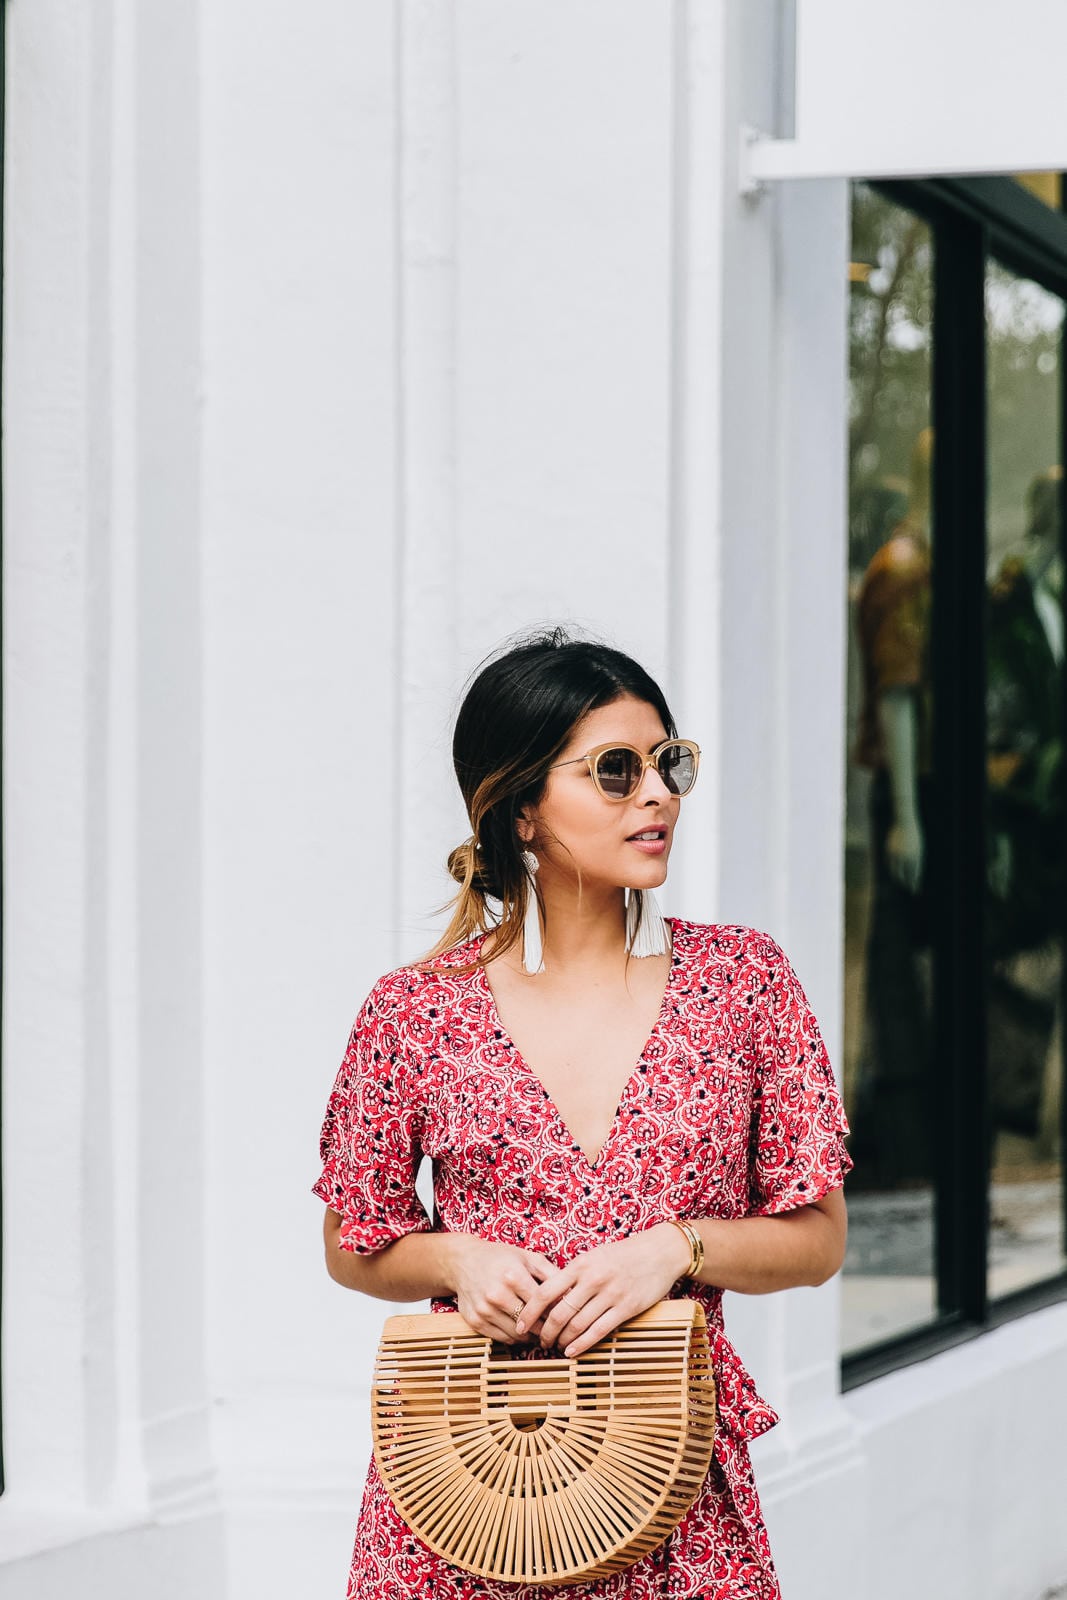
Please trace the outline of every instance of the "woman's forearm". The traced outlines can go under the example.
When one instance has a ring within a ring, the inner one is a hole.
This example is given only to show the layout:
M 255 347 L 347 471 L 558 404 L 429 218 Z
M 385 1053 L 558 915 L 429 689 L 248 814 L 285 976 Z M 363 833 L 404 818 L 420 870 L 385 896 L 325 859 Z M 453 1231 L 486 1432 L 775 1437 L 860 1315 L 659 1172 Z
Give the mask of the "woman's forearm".
M 819 1201 L 776 1216 L 732 1219 L 705 1218 L 693 1223 L 705 1244 L 705 1259 L 697 1281 L 741 1293 L 760 1294 L 798 1286 L 817 1286 L 837 1273 L 843 1261 L 847 1228 L 844 1200 L 840 1191 L 834 1191 Z
M 487 1337 L 507 1343 L 516 1342 L 518 1316 L 554 1269 L 550 1261 L 536 1252 L 458 1232 L 416 1233 L 404 1236 L 371 1255 L 361 1256 L 340 1248 L 341 1216 L 328 1210 L 325 1225 L 327 1267 L 334 1279 L 344 1285 L 380 1299 L 400 1302 L 421 1300 L 431 1296 L 452 1298 L 470 1326 Z
M 833 1191 L 818 1202 L 775 1216 L 732 1219 L 708 1218 L 693 1221 L 704 1243 L 705 1259 L 697 1281 L 741 1293 L 760 1294 L 797 1286 L 821 1285 L 841 1267 L 847 1228 L 843 1193 Z M 513 1253 L 509 1247 L 494 1247 L 503 1254 L 501 1261 L 473 1263 L 472 1256 L 487 1249 L 483 1241 L 472 1235 L 445 1232 L 408 1234 L 374 1254 L 362 1255 L 340 1248 L 340 1216 L 328 1208 L 324 1227 L 327 1266 L 331 1276 L 342 1285 L 380 1299 L 401 1303 L 433 1297 L 454 1297 L 470 1273 L 472 1265 L 493 1275 Z M 662 1250 L 671 1252 L 681 1276 L 686 1249 L 680 1230 L 665 1222 L 648 1231 L 661 1234 Z
M 328 1208 L 324 1228 L 327 1268 L 332 1278 L 344 1286 L 381 1299 L 400 1303 L 425 1299 L 434 1296 L 450 1296 L 456 1291 L 458 1254 L 472 1242 L 469 1235 L 444 1233 L 411 1233 L 369 1256 L 340 1248 L 340 1216 Z

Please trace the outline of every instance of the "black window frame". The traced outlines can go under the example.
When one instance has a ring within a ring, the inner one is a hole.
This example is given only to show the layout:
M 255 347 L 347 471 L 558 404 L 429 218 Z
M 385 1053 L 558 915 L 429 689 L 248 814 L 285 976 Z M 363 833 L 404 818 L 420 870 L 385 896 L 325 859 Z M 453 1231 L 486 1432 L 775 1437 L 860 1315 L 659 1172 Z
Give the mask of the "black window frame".
M 928 224 L 934 240 L 932 422 L 937 443 L 933 461 L 933 513 L 936 541 L 931 597 L 931 671 L 934 723 L 934 805 L 929 850 L 934 1004 L 932 1049 L 939 1068 L 932 1088 L 939 1154 L 935 1176 L 936 1319 L 927 1325 L 845 1354 L 840 1367 L 844 1391 L 964 1342 L 1033 1310 L 1067 1299 L 1067 1271 L 994 1300 L 989 1298 L 989 1094 L 984 1005 L 974 1003 L 987 987 L 983 951 L 986 860 L 985 661 L 987 510 L 986 272 L 991 258 L 1067 301 L 1067 214 L 1050 208 L 1010 177 L 877 181 L 859 180 Z M 1067 324 L 1060 369 L 1060 460 L 1067 466 Z M 1067 1160 L 1067 1100 L 1061 1096 L 1061 1147 Z M 1061 551 L 1067 572 L 1067 520 L 1061 503 Z M 1063 949 L 1067 957 L 1067 908 L 1060 906 Z M 1067 964 L 1064 960 L 1062 1003 L 1067 1016 Z M 1067 748 L 1067 693 L 1063 729 Z

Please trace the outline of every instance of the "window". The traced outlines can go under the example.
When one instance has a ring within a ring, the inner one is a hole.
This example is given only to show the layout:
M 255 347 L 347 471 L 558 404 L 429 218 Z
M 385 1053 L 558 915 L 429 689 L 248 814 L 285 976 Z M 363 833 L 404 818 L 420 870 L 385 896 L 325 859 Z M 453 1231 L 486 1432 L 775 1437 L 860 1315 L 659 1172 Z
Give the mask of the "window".
M 843 1078 L 856 1170 L 850 1185 L 850 1277 L 844 1301 L 843 1347 L 849 1350 L 930 1322 L 936 1311 L 932 1149 L 929 1134 L 931 956 L 920 861 L 928 829 L 932 714 L 929 657 L 931 541 L 933 235 L 927 223 L 863 185 L 854 189 L 851 316 L 848 771 L 846 822 L 846 1033 Z M 910 833 L 893 837 L 893 780 L 912 808 Z M 913 876 L 915 892 L 901 880 Z
M 1062 1272 L 1066 1265 L 1062 1223 L 1064 1204 L 1060 1103 L 1062 1093 L 1064 953 L 1062 908 L 1067 891 L 1065 871 L 1062 708 L 1064 648 L 1063 571 L 1061 555 L 1063 299 L 990 257 L 986 272 L 987 407 L 987 572 L 990 598 L 986 625 L 986 812 L 988 836 L 985 922 L 990 961 L 986 1006 L 991 1127 L 989 1295 L 994 1299 Z
M 1067 1290 L 1063 1164 L 1065 933 L 1067 926 L 1067 813 L 1064 802 L 1065 688 L 1063 602 L 1064 297 L 1067 292 L 1067 218 L 1009 179 L 853 186 L 850 337 L 849 633 L 845 882 L 845 1034 L 842 1079 L 853 1132 L 849 1247 L 842 1295 L 845 1381 L 859 1381 Z

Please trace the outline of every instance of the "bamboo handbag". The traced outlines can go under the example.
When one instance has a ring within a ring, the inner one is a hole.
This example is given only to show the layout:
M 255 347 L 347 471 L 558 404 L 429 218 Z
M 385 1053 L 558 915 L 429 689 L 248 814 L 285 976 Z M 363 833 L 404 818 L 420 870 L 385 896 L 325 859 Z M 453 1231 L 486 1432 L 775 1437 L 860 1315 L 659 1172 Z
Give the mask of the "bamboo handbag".
M 623 1570 L 664 1541 L 696 1499 L 710 1464 L 715 1430 L 715 1388 L 703 1307 L 693 1300 L 661 1301 L 576 1358 L 506 1358 L 457 1313 L 400 1315 L 386 1319 L 372 1384 L 372 1435 L 378 1471 L 399 1514 L 421 1540 L 450 1563 L 492 1580 L 566 1586 Z

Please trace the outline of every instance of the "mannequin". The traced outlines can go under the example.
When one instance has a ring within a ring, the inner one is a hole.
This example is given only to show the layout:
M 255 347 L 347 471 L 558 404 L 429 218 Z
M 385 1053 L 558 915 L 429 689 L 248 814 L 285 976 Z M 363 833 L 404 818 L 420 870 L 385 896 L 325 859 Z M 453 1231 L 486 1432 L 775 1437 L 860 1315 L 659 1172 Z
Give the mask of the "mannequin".
M 884 768 L 889 778 L 894 816 L 885 841 L 888 868 L 900 884 L 914 894 L 921 886 L 925 843 L 919 796 L 919 778 L 930 770 L 929 727 L 930 720 L 928 650 L 931 563 L 931 516 L 930 507 L 933 430 L 928 428 L 919 433 L 912 451 L 907 514 L 868 566 L 859 598 L 859 626 L 865 666 L 865 697 L 857 760 L 873 769 Z
M 857 601 L 857 630 L 863 669 L 863 691 L 855 759 L 871 771 L 872 903 L 867 952 L 867 1043 L 858 1074 L 854 1144 L 875 1187 L 924 1182 L 930 1175 L 930 1142 L 926 1104 L 930 1066 L 928 906 L 924 869 L 932 765 L 929 654 L 932 428 L 918 434 L 911 455 L 906 514 L 868 564 Z
M 1030 1138 L 1038 1134 L 1060 981 L 1056 943 L 1060 930 L 1060 909 L 1067 886 L 1063 839 L 1063 761 L 1060 706 L 1064 645 L 1062 601 L 1058 591 L 1060 466 L 1034 477 L 1027 492 L 1027 528 L 1021 553 L 1005 558 L 989 592 L 988 627 L 987 744 L 989 847 L 986 931 L 990 962 L 988 1020 L 993 1121 L 996 1127 Z
M 1063 665 L 1065 650 L 1063 608 L 1063 578 L 1059 536 L 1063 467 L 1056 465 L 1031 482 L 1028 498 L 1030 517 L 1024 563 L 1034 591 L 1035 607 L 1040 618 L 1054 663 L 1059 667 Z
M 990 589 L 988 619 L 987 762 L 990 802 L 990 949 L 994 957 L 1041 946 L 1055 933 L 1055 885 L 1064 875 L 1058 828 L 1063 806 L 1060 710 L 1060 681 L 1065 650 L 1062 600 L 1055 582 L 1059 565 L 1059 502 L 1063 469 L 1057 466 L 1031 480 L 1027 495 L 1027 524 L 1022 553 L 1005 558 Z

